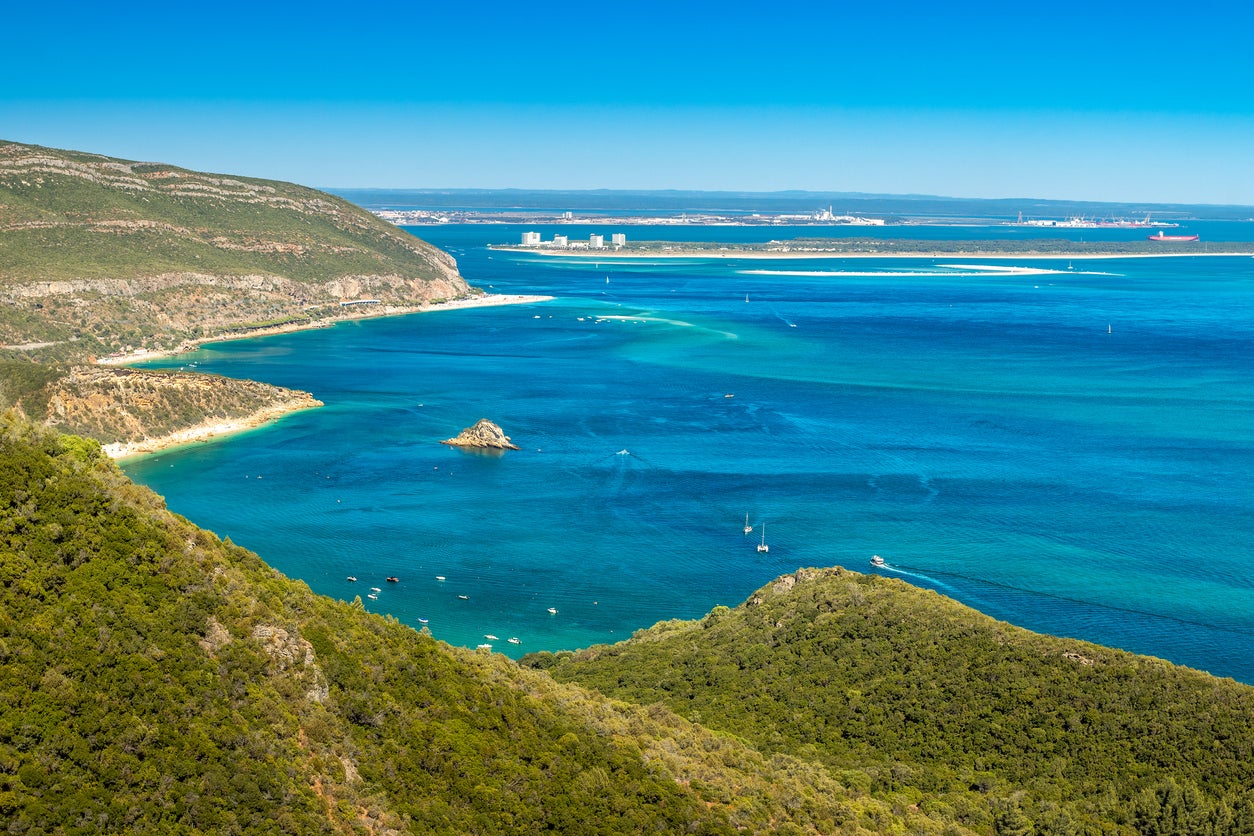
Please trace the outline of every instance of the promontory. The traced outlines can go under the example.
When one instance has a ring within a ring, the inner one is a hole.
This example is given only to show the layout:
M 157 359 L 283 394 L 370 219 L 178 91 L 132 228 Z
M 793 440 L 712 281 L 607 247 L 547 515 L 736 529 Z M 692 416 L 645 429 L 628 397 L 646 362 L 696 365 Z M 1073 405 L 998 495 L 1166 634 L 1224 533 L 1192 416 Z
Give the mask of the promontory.
M 252 386 L 222 378 L 207 386 L 189 382 L 194 374 L 135 370 L 123 376 L 90 371 L 93 361 L 128 362 L 163 352 L 188 350 L 205 341 L 327 325 L 345 319 L 405 312 L 482 295 L 460 276 L 453 257 L 338 197 L 291 183 L 193 171 L 162 163 L 142 162 L 0 141 L 0 408 L 15 408 L 34 420 L 117 445 L 134 444 L 200 427 L 248 421 L 285 403 L 296 406 L 316 404 L 308 393 Z M 161 405 L 159 409 L 135 410 L 136 403 Z

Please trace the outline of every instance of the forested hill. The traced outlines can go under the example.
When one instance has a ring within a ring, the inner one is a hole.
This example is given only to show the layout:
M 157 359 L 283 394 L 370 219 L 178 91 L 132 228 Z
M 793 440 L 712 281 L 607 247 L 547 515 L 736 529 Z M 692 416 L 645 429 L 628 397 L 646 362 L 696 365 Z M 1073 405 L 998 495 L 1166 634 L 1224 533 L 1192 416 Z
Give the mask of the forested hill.
M 801 571 L 779 579 L 733 610 L 721 606 L 700 622 L 665 621 L 621 644 L 571 653 L 531 655 L 523 660 L 556 676 L 640 704 L 662 704 L 712 729 L 736 735 L 768 754 L 785 753 L 823 762 L 845 783 L 1002 833 L 1254 834 L 1254 688 L 1157 660 L 1090 644 L 1035 634 L 994 620 L 942 596 L 891 579 L 834 569 Z
M 765 756 L 739 740 L 710 733 L 659 706 L 642 708 L 610 700 L 518 665 L 498 654 L 457 649 L 352 604 L 323 598 L 272 571 L 255 556 L 165 511 L 158 496 L 127 481 L 93 441 L 54 434 L 0 412 L 0 817 L 9 832 L 258 833 L 695 833 L 966 833 L 952 820 L 870 797 L 813 763 L 787 756 Z

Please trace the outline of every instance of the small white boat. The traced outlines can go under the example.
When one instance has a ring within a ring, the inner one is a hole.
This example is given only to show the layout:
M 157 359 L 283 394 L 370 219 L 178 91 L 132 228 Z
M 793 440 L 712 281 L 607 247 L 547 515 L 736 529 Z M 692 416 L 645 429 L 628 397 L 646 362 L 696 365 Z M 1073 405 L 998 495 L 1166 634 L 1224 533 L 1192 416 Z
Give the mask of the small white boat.
M 761 528 L 762 538 L 760 543 L 757 547 L 757 552 L 761 553 L 765 553 L 769 552 L 769 546 L 765 542 L 765 525 L 764 522 Z
M 371 587 L 371 591 L 375 593 L 381 592 L 381 588 L 375 587 Z
M 373 593 L 369 593 L 367 597 L 372 600 L 377 600 L 378 598 L 377 594 Z
M 351 576 L 347 576 L 346 580 L 350 582 L 356 582 L 358 579 L 354 576 L 349 575 Z
M 877 555 L 873 555 L 870 561 L 870 564 L 875 567 L 881 567 L 885 566 L 885 561 L 881 556 Z
M 512 644 L 518 645 L 522 642 L 516 637 L 510 637 L 507 641 Z
M 461 594 L 457 596 L 459 597 L 458 598 L 462 600 L 469 600 L 469 596 L 467 595 Z
M 438 575 L 434 577 L 437 579 L 435 580 L 442 582 L 446 580 L 446 577 L 442 575 Z
M 558 610 L 557 609 L 553 607 L 549 607 L 547 611 L 551 614 L 554 615 L 558 614 Z
M 485 633 L 484 638 L 489 640 L 492 641 L 498 640 L 498 636 L 491 634 L 486 634 Z
M 752 532 L 753 528 L 749 521 L 749 516 L 746 512 L 745 522 L 743 530 L 746 535 Z
M 417 619 L 420 624 L 424 624 L 424 625 L 429 623 L 429 619 L 424 617 L 420 617 Z
M 477 645 L 477 649 L 482 650 L 486 650 L 490 651 L 493 647 L 492 644 L 486 643 L 481 644 Z

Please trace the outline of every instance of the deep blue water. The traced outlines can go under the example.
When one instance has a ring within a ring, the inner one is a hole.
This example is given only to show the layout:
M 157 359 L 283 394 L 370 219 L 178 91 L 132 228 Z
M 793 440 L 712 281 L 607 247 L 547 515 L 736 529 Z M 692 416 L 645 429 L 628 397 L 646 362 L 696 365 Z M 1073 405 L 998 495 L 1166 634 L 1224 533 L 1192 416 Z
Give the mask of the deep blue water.
M 1254 684 L 1254 257 L 1009 262 L 1057 272 L 1009 275 L 991 260 L 560 260 L 485 249 L 488 243 L 515 243 L 523 226 L 420 227 L 417 234 L 453 252 L 469 281 L 497 292 L 553 294 L 555 302 L 371 320 L 265 339 L 220 343 L 163 363 L 308 389 L 327 404 L 261 430 L 126 463 L 127 472 L 164 495 L 172 509 L 262 555 L 270 564 L 327 595 L 348 599 L 381 589 L 366 606 L 418 627 L 420 616 L 438 638 L 470 646 L 486 641 L 511 654 L 618 640 L 660 619 L 698 617 L 717 604 L 736 605 L 769 579 L 802 566 L 841 565 L 864 572 L 873 553 L 887 558 L 890 574 L 944 593 L 1012 624 L 1148 653 Z M 740 241 L 815 235 L 816 229 L 624 228 L 631 239 Z M 437 444 L 482 417 L 494 419 L 523 449 L 495 457 L 469 454 Z M 946 229 L 912 228 L 908 237 L 1020 237 L 1023 228 Z M 1254 239 L 1254 224 L 1196 224 L 1205 241 Z M 1049 237 L 1137 239 L 1144 230 L 1069 230 Z M 769 554 L 756 552 L 763 523 Z

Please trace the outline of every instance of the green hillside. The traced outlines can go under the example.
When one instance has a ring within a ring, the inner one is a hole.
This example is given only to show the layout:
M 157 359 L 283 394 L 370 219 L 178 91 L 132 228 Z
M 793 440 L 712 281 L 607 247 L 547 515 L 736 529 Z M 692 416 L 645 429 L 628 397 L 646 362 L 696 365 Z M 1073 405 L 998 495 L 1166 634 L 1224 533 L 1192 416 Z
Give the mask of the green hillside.
M 22 359 L 65 360 L 141 347 L 161 348 L 259 326 L 361 315 L 375 309 L 341 306 L 344 301 L 374 300 L 380 305 L 404 308 L 469 293 L 452 257 L 337 197 L 290 183 L 197 172 L 159 163 L 145 163 L 0 141 L 0 301 L 0 351 L 21 352 Z
M 819 766 L 786 756 L 766 756 L 735 739 L 712 734 L 657 706 L 642 708 L 610 700 L 517 665 L 500 655 L 456 649 L 349 603 L 322 598 L 267 568 L 257 557 L 168 513 L 154 494 L 128 482 L 91 441 L 40 430 L 7 414 L 0 417 L 0 814 L 10 832 L 259 833 L 737 833 L 962 833 L 916 811 L 899 809 L 843 786 Z
M 0 141 L 0 228 L 4 231 L 0 278 L 4 282 L 126 277 L 186 271 L 227 275 L 274 274 L 309 283 L 346 275 L 393 275 L 422 279 L 444 278 L 448 257 L 339 197 L 290 183 L 196 172 L 164 164 L 133 162 L 89 154 Z
M 663 622 L 620 644 L 571 653 L 530 655 L 524 662 L 612 696 L 644 704 L 659 703 L 696 722 L 741 738 L 768 754 L 783 753 L 823 762 L 843 781 L 877 795 L 956 816 L 975 827 L 1029 833 L 1254 834 L 1254 688 L 1145 657 L 1075 641 L 1043 636 L 993 620 L 956 602 L 892 579 L 831 569 L 805 570 L 778 580 L 735 609 L 718 608 L 700 622 Z

